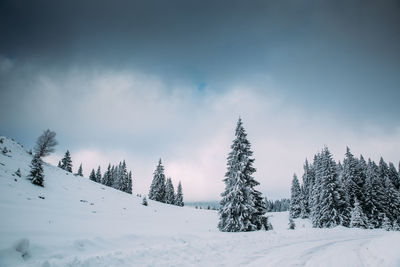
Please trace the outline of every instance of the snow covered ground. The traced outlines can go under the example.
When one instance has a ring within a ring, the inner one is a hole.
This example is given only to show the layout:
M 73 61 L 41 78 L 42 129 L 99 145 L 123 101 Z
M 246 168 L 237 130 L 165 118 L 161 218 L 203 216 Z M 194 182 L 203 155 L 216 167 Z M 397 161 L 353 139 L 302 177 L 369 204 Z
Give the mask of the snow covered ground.
M 216 228 L 218 216 L 216 212 L 211 210 L 200 210 L 189 207 L 178 207 L 149 201 L 149 206 L 142 206 L 140 198 L 97 184 L 85 178 L 75 176 L 51 165 L 45 165 L 45 188 L 34 186 L 27 179 L 31 157 L 20 145 L 5 138 L 4 144 L 0 144 L 0 151 L 5 146 L 12 151 L 4 155 L 0 152 L 0 266 L 342 266 L 400 266 L 400 233 L 381 230 L 364 230 L 339 227 L 332 229 L 313 229 L 307 220 L 296 220 L 296 230 L 287 230 L 288 213 L 269 213 L 270 219 L 274 227 L 274 231 L 241 233 L 221 233 Z M 21 169 L 22 178 L 13 174 L 19 168 Z

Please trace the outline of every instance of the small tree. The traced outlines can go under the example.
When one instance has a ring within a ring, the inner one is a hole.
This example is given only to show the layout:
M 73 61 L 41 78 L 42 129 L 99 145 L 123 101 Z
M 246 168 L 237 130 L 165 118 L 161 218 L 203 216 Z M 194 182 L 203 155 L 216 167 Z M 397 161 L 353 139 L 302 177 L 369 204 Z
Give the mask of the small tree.
M 63 159 L 61 161 L 61 168 L 68 172 L 72 173 L 72 162 L 70 154 L 71 153 L 67 150 L 65 154 Z
M 290 217 L 293 218 L 298 218 L 300 215 L 302 210 L 301 207 L 302 196 L 301 193 L 300 185 L 297 177 L 295 173 L 293 176 L 293 177 L 291 189 L 290 211 Z
M 30 173 L 28 177 L 32 182 L 33 184 L 44 187 L 44 178 L 43 167 L 42 165 L 43 163 L 40 157 L 36 154 L 33 158 L 31 162 L 31 168 Z
M 7 147 L 4 147 L 2 150 L 2 152 L 5 156 L 8 152 L 8 151 Z
M 171 178 L 167 178 L 166 182 L 165 191 L 165 195 L 166 203 L 169 204 L 174 204 L 175 202 L 175 196 L 174 189 Z
M 95 182 L 97 182 L 96 179 L 96 175 L 94 170 L 93 168 L 89 176 L 89 179 Z
M 294 230 L 296 225 L 295 224 L 295 223 L 292 217 L 290 215 L 289 218 L 289 225 L 288 223 L 289 227 L 290 230 Z
M 76 175 L 83 177 L 83 172 L 82 165 L 81 163 L 78 169 L 78 171 Z
M 101 183 L 102 178 L 100 166 L 99 165 L 95 175 L 96 176 L 95 180 L 96 178 L 96 182 Z
M 21 172 L 19 167 L 15 173 L 18 177 L 21 177 Z
M 388 231 L 392 230 L 392 225 L 389 219 L 386 215 L 385 213 L 382 226 L 383 230 L 384 228 L 387 232 Z
M 145 195 L 142 200 L 142 205 L 147 206 L 148 206 L 148 203 Z
M 35 154 L 38 155 L 39 158 L 47 156 L 51 153 L 55 151 L 55 146 L 58 144 L 55 138 L 56 134 L 55 132 L 51 131 L 49 129 L 44 131 L 42 135 L 37 139 L 34 149 Z
M 353 228 L 364 228 L 364 229 L 368 227 L 368 222 L 367 218 L 364 214 L 360 205 L 357 199 L 358 198 L 355 198 L 354 203 L 354 207 L 351 212 L 351 216 L 350 227 Z
M 183 207 L 184 205 L 183 197 L 182 188 L 181 182 L 179 181 L 177 189 L 177 193 L 175 199 L 175 205 Z

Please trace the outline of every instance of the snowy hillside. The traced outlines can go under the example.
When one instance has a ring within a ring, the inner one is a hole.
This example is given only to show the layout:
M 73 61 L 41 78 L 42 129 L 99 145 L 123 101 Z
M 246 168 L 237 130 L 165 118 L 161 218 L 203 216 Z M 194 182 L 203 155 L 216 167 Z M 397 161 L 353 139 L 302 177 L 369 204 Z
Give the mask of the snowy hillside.
M 286 212 L 269 214 L 274 230 L 266 232 L 226 233 L 219 232 L 216 227 L 218 218 L 216 211 L 173 206 L 150 201 L 148 207 L 141 205 L 142 199 L 93 182 L 88 179 L 73 175 L 53 166 L 45 164 L 45 187 L 36 186 L 26 179 L 32 157 L 18 144 L 1 136 L 5 140 L 0 146 L 2 152 L 5 146 L 10 151 L 4 154 L 0 152 L 0 262 L 0 266 L 171 266 L 400 266 L 400 233 L 381 230 L 362 230 L 339 227 L 332 229 L 312 229 L 308 220 L 296 220 L 296 230 L 287 230 L 288 216 Z M 14 174 L 19 167 L 23 177 Z

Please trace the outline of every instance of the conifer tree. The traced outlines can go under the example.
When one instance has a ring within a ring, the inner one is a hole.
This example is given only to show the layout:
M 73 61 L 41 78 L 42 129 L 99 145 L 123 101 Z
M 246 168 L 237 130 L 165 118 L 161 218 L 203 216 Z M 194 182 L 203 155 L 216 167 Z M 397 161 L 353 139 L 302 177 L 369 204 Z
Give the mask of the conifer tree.
M 96 178 L 95 179 L 97 180 L 94 180 L 98 183 L 101 183 L 102 178 L 100 166 L 98 166 L 98 168 L 95 174 Z
M 389 164 L 388 176 L 396 190 L 400 190 L 400 176 L 393 164 L 391 161 Z
M 382 217 L 380 215 L 384 208 L 384 193 L 382 185 L 379 182 L 378 172 L 378 168 L 374 162 L 369 159 L 367 164 L 366 181 L 364 188 L 364 197 L 365 201 L 363 206 L 364 210 L 363 210 L 367 217 L 368 218 L 369 226 L 368 228 L 376 228 L 380 227 Z
M 349 222 L 350 218 L 349 219 L 350 212 L 348 208 L 345 196 L 345 192 L 339 182 L 338 177 L 336 170 L 336 165 L 332 158 L 330 153 L 327 147 L 325 147 L 321 155 L 322 156 L 320 169 L 321 175 L 321 191 L 320 195 L 321 205 L 321 217 L 319 218 L 321 226 L 330 228 L 338 225 L 342 225 L 347 226 Z
M 292 217 L 290 215 L 289 218 L 289 222 L 288 226 L 289 224 L 289 229 L 292 230 L 296 229 L 295 228 L 295 223 Z
M 62 168 L 62 164 L 61 161 L 59 161 L 57 166 L 58 168 Z
M 19 167 L 15 173 L 15 175 L 18 175 L 16 176 L 21 177 L 21 171 Z
M 170 204 L 174 204 L 175 202 L 175 194 L 174 189 L 171 178 L 167 178 L 166 182 L 165 191 L 165 198 L 166 202 L 164 203 Z
M 148 195 L 149 199 L 161 202 L 165 202 L 165 181 L 164 168 L 160 159 L 155 171 L 153 175 L 153 180 Z
M 129 171 L 127 182 L 126 193 L 132 194 L 132 173 L 133 172 Z
M 291 189 L 291 193 L 290 210 L 290 217 L 293 218 L 297 218 L 300 216 L 301 212 L 301 203 L 302 199 L 300 187 L 299 182 L 297 178 L 296 174 L 294 174 L 293 177 Z
M 183 195 L 181 182 L 179 181 L 177 189 L 177 192 L 175 198 L 175 205 L 183 207 L 184 206 Z
M 70 154 L 71 153 L 67 150 L 65 154 L 63 159 L 61 161 L 61 168 L 68 172 L 72 173 L 72 162 Z
M 28 177 L 31 181 L 33 184 L 44 187 L 44 181 L 43 164 L 42 160 L 38 154 L 37 155 L 36 153 L 31 162 L 31 168 L 30 173 Z
M 400 194 L 399 192 L 394 186 L 391 179 L 388 177 L 386 177 L 385 182 L 385 212 L 386 215 L 391 222 L 397 221 L 400 214 Z
M 77 175 L 83 177 L 83 172 L 82 165 L 81 163 L 78 169 L 77 174 Z
M 254 187 L 258 184 L 251 175 L 257 170 L 252 166 L 255 158 L 251 158 L 253 153 L 250 148 L 250 143 L 247 139 L 247 135 L 243 127 L 241 119 L 239 118 L 236 129 L 235 138 L 231 147 L 232 151 L 229 153 L 227 167 L 227 171 L 225 175 L 225 191 L 221 194 L 222 198 L 219 213 L 220 217 L 218 227 L 220 231 L 230 232 L 247 231 L 251 231 L 259 229 L 258 223 L 263 221 L 263 215 L 266 211 L 260 209 L 256 206 L 257 196 Z
M 109 164 L 106 171 L 105 172 L 103 176 L 102 183 L 103 184 L 107 186 L 110 186 L 111 187 L 113 183 L 111 169 L 111 164 Z
M 142 205 L 147 206 L 148 206 L 148 203 L 145 195 L 142 200 Z
M 367 218 L 364 214 L 362 209 L 356 197 L 354 201 L 353 200 L 354 206 L 351 212 L 350 228 L 368 228 L 368 223 Z
M 345 190 L 346 188 L 347 199 L 349 203 L 349 207 L 352 208 L 354 207 L 354 201 L 357 197 L 357 199 L 362 199 L 362 194 L 361 189 L 363 185 L 363 181 L 361 181 L 361 176 L 359 172 L 359 168 L 357 159 L 353 156 L 348 147 L 346 147 L 346 151 L 345 158 L 343 162 L 342 180 L 343 180 Z
M 94 170 L 93 168 L 89 176 L 89 179 L 95 182 L 97 182 L 96 175 Z
M 385 215 L 384 215 L 383 219 L 382 228 L 386 230 L 387 231 L 393 230 L 392 229 L 392 225 L 389 218 Z

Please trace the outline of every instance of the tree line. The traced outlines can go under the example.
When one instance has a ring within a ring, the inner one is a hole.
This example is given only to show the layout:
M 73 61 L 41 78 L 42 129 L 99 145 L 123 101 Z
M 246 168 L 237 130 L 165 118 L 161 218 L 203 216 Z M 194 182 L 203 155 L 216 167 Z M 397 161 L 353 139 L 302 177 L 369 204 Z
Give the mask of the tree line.
M 174 188 L 171 178 L 165 178 L 164 170 L 164 166 L 162 164 L 161 159 L 160 159 L 156 168 L 153 175 L 153 179 L 149 191 L 148 196 L 150 200 L 158 201 L 163 203 L 170 204 L 178 206 L 184 206 L 182 187 L 181 182 L 179 181 L 176 194 Z
M 345 157 L 342 163 L 334 161 L 326 146 L 321 152 L 314 156 L 314 161 L 310 164 L 306 159 L 301 185 L 295 173 L 292 181 L 291 192 L 290 218 L 310 218 L 314 227 L 321 228 L 327 228 L 339 225 L 348 227 L 369 228 L 383 228 L 387 230 L 400 230 L 400 173 L 392 163 L 387 164 L 381 156 L 378 164 L 370 159 L 366 161 L 362 155 L 358 158 L 351 153 L 349 148 L 346 149 Z

